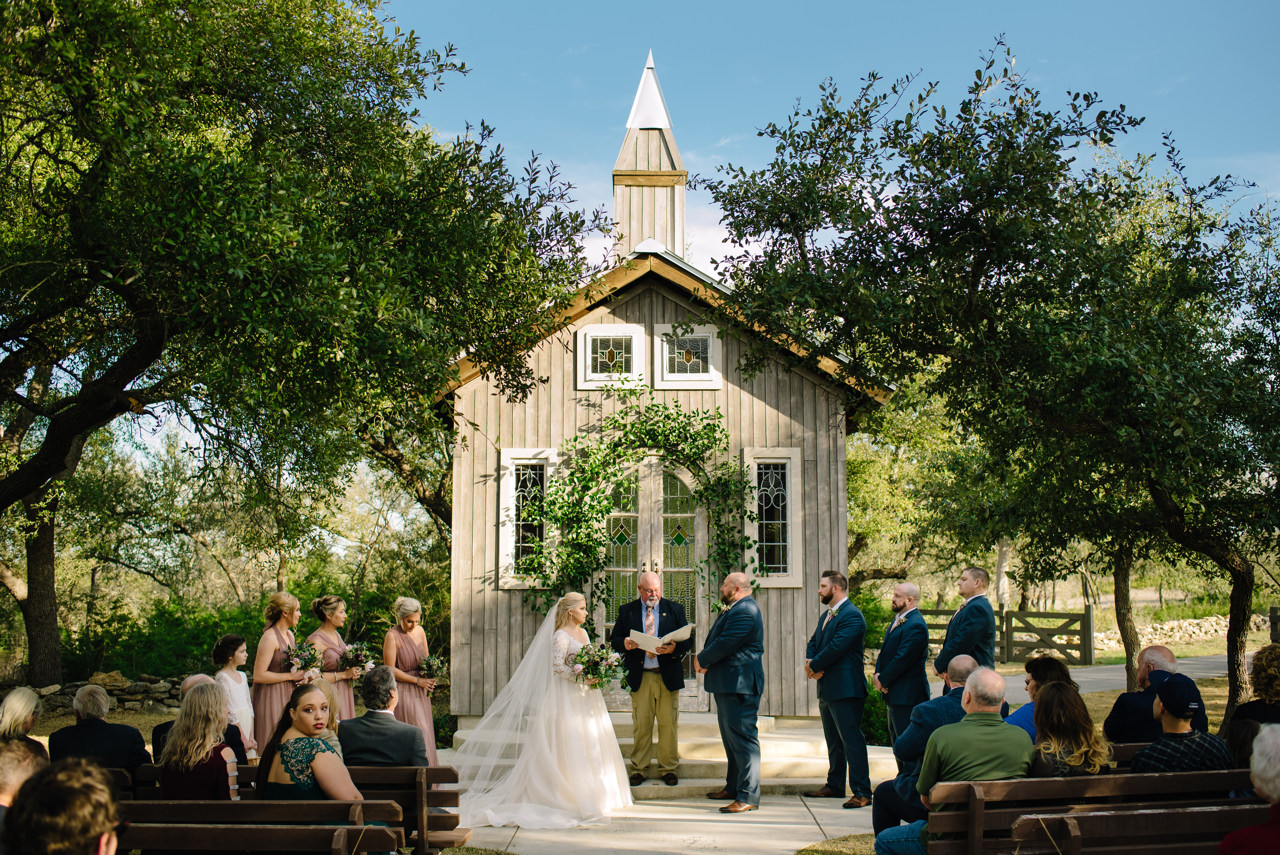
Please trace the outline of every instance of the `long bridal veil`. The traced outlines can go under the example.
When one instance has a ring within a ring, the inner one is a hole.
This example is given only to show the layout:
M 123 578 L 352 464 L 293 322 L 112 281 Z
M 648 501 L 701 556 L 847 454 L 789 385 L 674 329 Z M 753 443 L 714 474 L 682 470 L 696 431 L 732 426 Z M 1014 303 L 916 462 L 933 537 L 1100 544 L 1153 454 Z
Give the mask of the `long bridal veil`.
M 567 652 L 556 645 L 555 609 L 541 625 L 515 673 L 455 754 L 454 761 L 463 790 L 460 800 L 460 824 L 470 827 L 516 825 L 526 828 L 562 828 L 608 823 L 610 811 L 631 804 L 625 768 L 601 693 L 553 673 L 553 656 Z

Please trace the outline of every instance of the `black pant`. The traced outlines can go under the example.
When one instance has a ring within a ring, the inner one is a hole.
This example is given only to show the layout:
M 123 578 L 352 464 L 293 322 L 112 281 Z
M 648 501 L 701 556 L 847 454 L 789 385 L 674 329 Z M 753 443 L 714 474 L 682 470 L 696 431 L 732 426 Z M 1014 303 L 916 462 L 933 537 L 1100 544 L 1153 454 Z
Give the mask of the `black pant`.
M 895 827 L 904 821 L 908 823 L 918 820 L 927 819 L 929 812 L 920 801 L 918 797 L 912 802 L 905 801 L 895 789 L 893 779 L 882 783 L 875 788 L 872 807 L 873 831 L 878 834 L 885 829 Z

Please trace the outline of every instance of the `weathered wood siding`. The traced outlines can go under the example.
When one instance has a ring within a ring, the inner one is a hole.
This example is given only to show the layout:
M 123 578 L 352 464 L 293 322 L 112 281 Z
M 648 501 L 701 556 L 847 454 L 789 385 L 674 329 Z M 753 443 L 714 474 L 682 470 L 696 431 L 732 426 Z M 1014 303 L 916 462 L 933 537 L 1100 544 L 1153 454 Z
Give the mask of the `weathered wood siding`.
M 625 257 L 647 238 L 656 239 L 677 256 L 684 256 L 686 173 L 677 147 L 669 129 L 628 129 L 615 166 L 614 179 L 614 213 L 621 236 L 615 253 L 620 257 Z
M 483 377 L 457 389 L 458 441 L 454 456 L 452 587 L 452 712 L 461 715 L 481 715 L 516 668 L 540 620 L 521 600 L 521 590 L 499 590 L 497 582 L 497 537 L 499 448 L 560 447 L 567 438 L 617 407 L 603 392 L 575 390 L 574 331 L 582 324 L 623 323 L 644 325 L 652 338 L 653 324 L 686 322 L 697 318 L 683 292 L 665 285 L 662 278 L 651 274 L 547 340 L 530 356 L 535 374 L 547 378 L 522 405 L 505 401 Z M 798 447 L 802 449 L 802 486 L 794 501 L 804 503 L 803 585 L 797 588 L 766 588 L 757 595 L 766 620 L 765 689 L 761 712 L 772 715 L 817 715 L 814 685 L 802 675 L 805 644 L 816 623 L 819 608 L 816 591 L 823 569 L 844 569 L 847 537 L 844 452 L 844 419 L 838 392 L 830 381 L 775 364 L 746 381 L 737 368 L 745 343 L 731 336 L 725 340 L 724 384 L 720 390 L 660 391 L 655 394 L 689 408 L 720 408 L 732 437 L 732 453 L 738 455 L 743 447 Z

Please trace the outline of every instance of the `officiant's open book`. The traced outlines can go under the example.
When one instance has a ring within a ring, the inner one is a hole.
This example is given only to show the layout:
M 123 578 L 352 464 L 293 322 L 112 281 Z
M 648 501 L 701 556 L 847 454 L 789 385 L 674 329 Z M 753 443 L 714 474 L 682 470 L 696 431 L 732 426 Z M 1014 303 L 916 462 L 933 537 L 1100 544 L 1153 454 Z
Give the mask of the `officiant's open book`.
M 637 646 L 651 653 L 656 652 L 657 648 L 671 642 L 680 642 L 688 639 L 693 631 L 693 624 L 688 624 L 672 632 L 660 637 L 650 636 L 636 630 L 631 630 L 629 637 Z

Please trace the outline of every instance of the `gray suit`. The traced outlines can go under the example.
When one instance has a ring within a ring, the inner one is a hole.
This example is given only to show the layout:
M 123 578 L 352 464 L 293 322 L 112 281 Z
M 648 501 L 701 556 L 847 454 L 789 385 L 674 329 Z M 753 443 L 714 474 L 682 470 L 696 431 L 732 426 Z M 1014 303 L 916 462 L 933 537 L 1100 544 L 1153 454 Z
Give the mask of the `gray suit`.
M 338 733 L 345 766 L 430 766 L 426 753 L 423 733 L 420 728 L 396 720 L 390 712 L 370 711 L 360 717 L 339 722 Z

